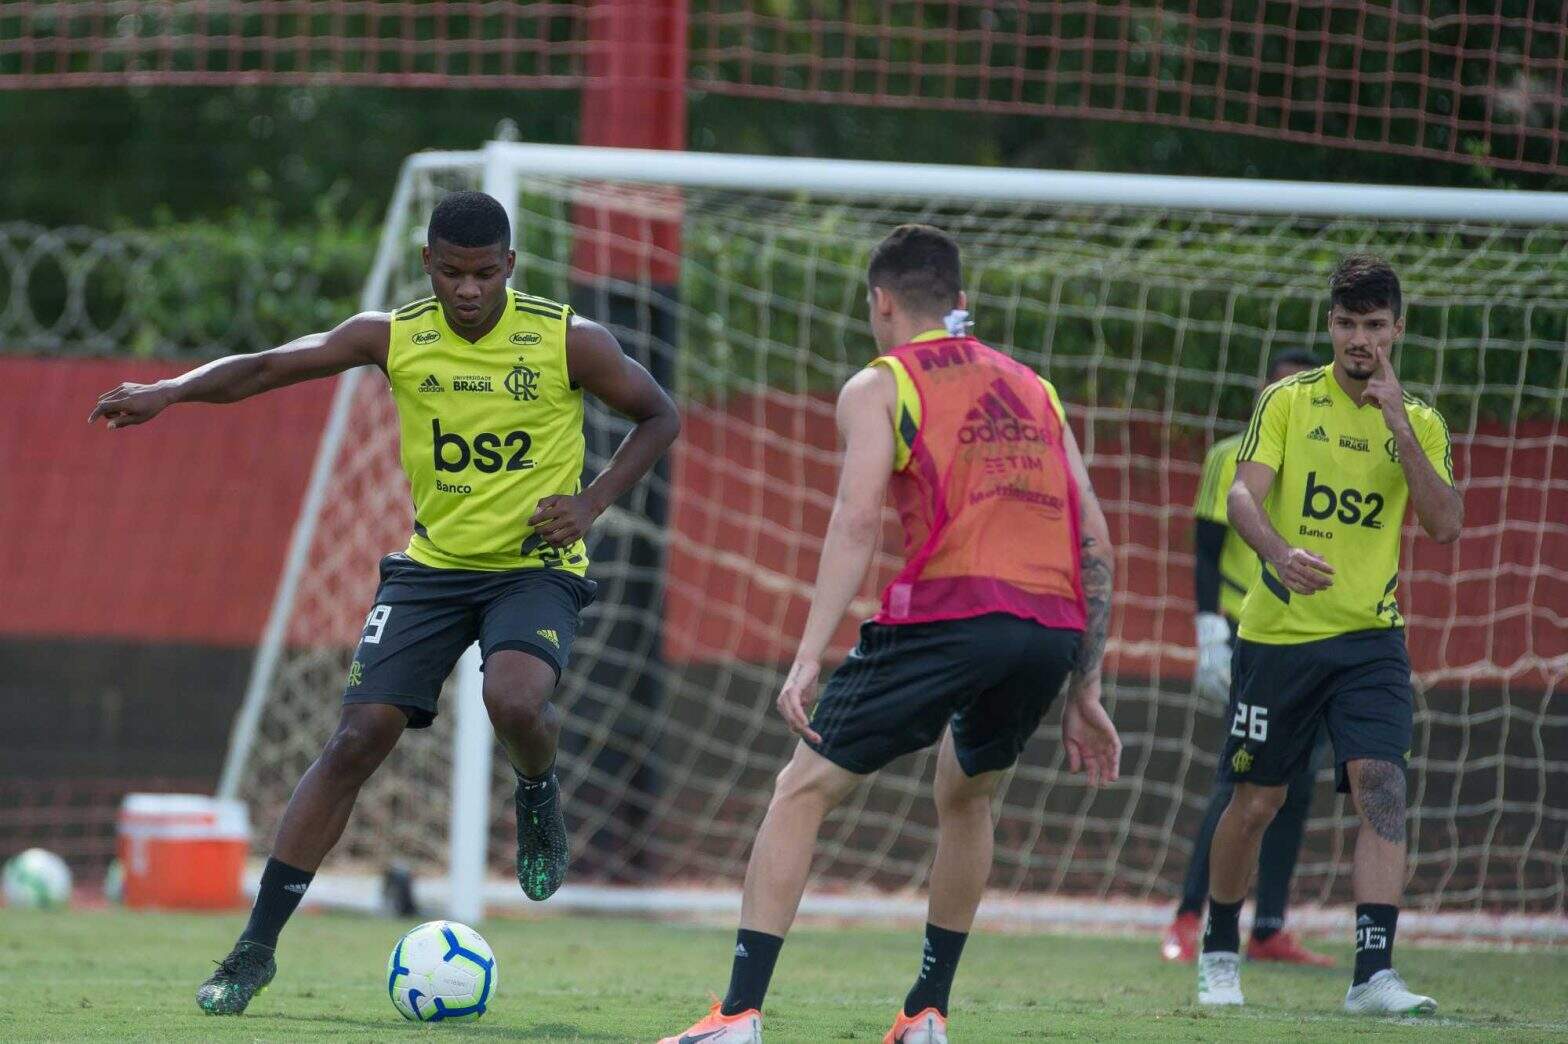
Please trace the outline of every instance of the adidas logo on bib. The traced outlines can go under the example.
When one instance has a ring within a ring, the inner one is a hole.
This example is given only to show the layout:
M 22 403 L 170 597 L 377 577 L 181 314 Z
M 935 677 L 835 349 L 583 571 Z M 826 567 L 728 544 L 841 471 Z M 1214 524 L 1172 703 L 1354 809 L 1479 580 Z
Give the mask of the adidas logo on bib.
M 1307 434 L 1306 439 L 1313 441 L 1318 441 L 1328 443 L 1330 439 L 1323 426 L 1319 425 Z

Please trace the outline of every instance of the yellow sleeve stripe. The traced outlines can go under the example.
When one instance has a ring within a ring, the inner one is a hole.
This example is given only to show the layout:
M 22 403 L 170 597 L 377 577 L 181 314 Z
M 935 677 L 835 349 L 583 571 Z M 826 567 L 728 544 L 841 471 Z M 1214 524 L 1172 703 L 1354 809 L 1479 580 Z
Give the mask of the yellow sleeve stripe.
M 1226 457 L 1240 437 L 1234 435 L 1214 443 L 1206 456 L 1195 507 L 1196 517 L 1214 520 L 1224 520 L 1223 510 L 1216 512 L 1215 500 L 1218 493 L 1217 487 L 1225 465 Z
M 870 365 L 885 367 L 894 377 L 897 390 L 894 427 L 895 441 L 895 454 L 894 471 L 903 471 L 911 460 L 913 443 L 918 435 L 923 418 L 920 397 L 908 372 L 897 358 L 882 356 L 873 360 Z
M 1444 476 L 1451 487 L 1455 484 L 1452 460 L 1452 442 L 1450 430 L 1445 418 L 1436 408 L 1406 393 L 1404 396 L 1406 405 L 1420 407 L 1423 414 L 1433 420 L 1441 430 L 1444 446 L 1442 466 Z
M 1445 418 L 1434 407 L 1433 412 L 1442 428 L 1444 441 L 1444 466 L 1447 479 L 1450 486 L 1455 484 L 1452 459 L 1452 441 L 1450 431 Z
M 1261 435 L 1262 420 L 1267 406 L 1277 392 L 1289 388 L 1316 383 L 1324 379 L 1328 371 L 1327 366 L 1316 369 L 1305 371 L 1285 378 L 1268 387 L 1261 396 L 1250 423 L 1244 435 L 1237 457 L 1238 461 L 1251 461 L 1257 451 Z
M 1043 376 L 1038 377 L 1044 388 L 1061 424 L 1065 427 L 1067 423 L 1064 407 L 1053 384 Z
M 433 296 L 411 302 L 395 310 L 394 315 L 399 318 L 407 318 L 431 309 L 437 305 L 437 299 Z
M 1261 433 L 1262 420 L 1269 404 L 1273 397 L 1286 386 L 1283 382 L 1268 388 L 1260 398 L 1245 434 L 1237 456 L 1238 461 L 1250 461 L 1256 452 Z

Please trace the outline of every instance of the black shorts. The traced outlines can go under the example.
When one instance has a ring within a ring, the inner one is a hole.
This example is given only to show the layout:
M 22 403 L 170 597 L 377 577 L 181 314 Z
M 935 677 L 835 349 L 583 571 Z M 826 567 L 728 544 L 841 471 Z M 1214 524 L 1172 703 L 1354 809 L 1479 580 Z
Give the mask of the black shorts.
M 1320 724 L 1325 727 L 1334 747 L 1338 790 L 1348 792 L 1347 762 L 1360 759 L 1384 761 L 1407 766 L 1413 739 L 1413 697 L 1408 656 L 1403 629 L 1376 629 L 1291 645 L 1277 645 L 1238 640 L 1234 651 L 1229 715 L 1231 726 L 1221 763 L 1222 779 L 1267 786 L 1286 785 L 1310 758 Z
M 1080 631 L 1051 628 L 1000 612 L 962 620 L 894 625 L 863 623 L 857 647 L 829 679 L 811 720 L 822 741 L 808 745 L 837 765 L 859 775 L 877 771 L 899 756 L 931 746 L 951 722 L 958 762 L 968 776 L 1007 768 L 1015 763 L 1072 668 L 1081 636 Z
M 381 559 L 380 583 L 351 667 L 343 699 L 344 703 L 381 703 L 399 706 L 408 713 L 410 728 L 428 727 L 434 719 L 441 687 L 466 648 L 477 641 L 485 661 L 494 652 L 512 648 L 530 653 L 550 664 L 559 679 L 577 632 L 580 612 L 594 600 L 597 584 L 572 574 L 543 567 L 497 572 L 431 568 L 398 553 Z

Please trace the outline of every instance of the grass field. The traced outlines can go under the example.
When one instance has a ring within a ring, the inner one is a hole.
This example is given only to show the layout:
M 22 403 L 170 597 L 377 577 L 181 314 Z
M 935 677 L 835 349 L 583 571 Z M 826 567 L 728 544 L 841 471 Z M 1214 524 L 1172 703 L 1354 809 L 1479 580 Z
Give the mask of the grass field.
M 706 1008 L 708 992 L 725 988 L 733 936 L 730 930 L 599 919 L 494 920 L 484 930 L 498 958 L 499 988 L 491 1013 L 476 1024 L 430 1027 L 403 1023 L 385 994 L 384 966 L 401 926 L 389 920 L 302 914 L 284 937 L 278 978 L 242 1018 L 202 1016 L 193 1003 L 194 990 L 238 932 L 239 918 L 96 911 L 53 914 L 0 909 L 0 1041 L 156 1040 L 175 1041 L 413 1040 L 432 1033 L 477 1040 L 650 1042 L 683 1028 Z M 965 1043 L 1020 1040 L 1163 1041 L 1477 1040 L 1542 1041 L 1568 1039 L 1568 952 L 1501 953 L 1402 947 L 1398 965 L 1415 988 L 1437 996 L 1443 1013 L 1434 1019 L 1369 1022 L 1338 1015 L 1347 972 L 1249 967 L 1243 977 L 1251 1005 L 1243 1011 L 1211 1014 L 1193 1006 L 1193 971 L 1157 962 L 1153 939 L 977 935 L 969 944 L 954 992 L 954 1038 Z M 918 963 L 916 931 L 805 928 L 794 934 L 785 949 L 768 1003 L 768 1041 L 880 1041 Z

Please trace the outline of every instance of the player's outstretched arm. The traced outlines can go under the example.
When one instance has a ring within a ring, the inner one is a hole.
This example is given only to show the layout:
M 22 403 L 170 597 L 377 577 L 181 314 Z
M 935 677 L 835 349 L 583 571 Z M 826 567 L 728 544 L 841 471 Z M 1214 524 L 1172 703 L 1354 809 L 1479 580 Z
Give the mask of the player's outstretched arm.
M 1452 484 L 1452 477 L 1440 474 L 1432 457 L 1447 462 L 1452 458 L 1446 428 L 1436 425 L 1426 440 L 1419 437 L 1411 422 L 1403 390 L 1393 370 L 1387 351 L 1376 348 L 1377 370 L 1364 389 L 1363 398 L 1377 404 L 1394 440 L 1418 521 L 1429 536 L 1440 543 L 1450 543 L 1458 539 L 1463 525 L 1463 497 Z
M 308 380 L 334 375 L 361 365 L 377 365 L 385 368 L 391 320 L 386 313 L 366 312 L 350 318 L 330 331 L 307 335 L 268 351 L 226 357 L 207 363 L 180 376 L 150 384 L 123 383 L 100 397 L 88 419 L 89 423 L 103 416 L 111 429 L 140 424 L 152 419 L 168 406 L 184 402 L 231 403 L 277 388 Z
M 626 355 L 613 335 L 600 324 L 574 315 L 565 340 L 570 380 L 634 423 L 607 465 L 582 492 L 574 496 L 543 497 L 529 523 L 546 542 L 557 548 L 567 548 L 586 535 L 597 517 L 647 473 L 672 444 L 680 431 L 679 413 L 673 402 L 643 366 Z
M 1078 490 L 1080 509 L 1080 571 L 1086 606 L 1086 623 L 1068 689 L 1068 701 L 1063 711 L 1062 726 L 1063 741 L 1071 772 L 1085 772 L 1092 787 L 1119 778 L 1120 738 L 1101 702 L 1101 672 L 1108 631 L 1114 580 L 1114 560 L 1107 523 L 1071 428 L 1062 426 L 1069 467 Z
M 1262 507 L 1274 480 L 1276 470 L 1258 461 L 1242 461 L 1237 463 L 1236 476 L 1227 498 L 1227 513 L 1231 525 L 1244 541 L 1258 553 L 1264 562 L 1273 567 L 1281 582 L 1292 592 L 1308 595 L 1331 586 L 1334 569 L 1327 561 L 1306 549 L 1291 547 L 1276 531 Z
M 881 539 L 883 502 L 896 457 L 892 421 L 896 392 L 894 377 L 882 366 L 866 368 L 848 381 L 839 396 L 836 417 L 845 451 L 837 492 L 822 551 L 812 601 L 796 657 L 776 704 L 792 731 L 812 741 L 820 740 L 808 721 L 816 696 L 816 686 L 823 656 L 853 598 L 861 588 Z

